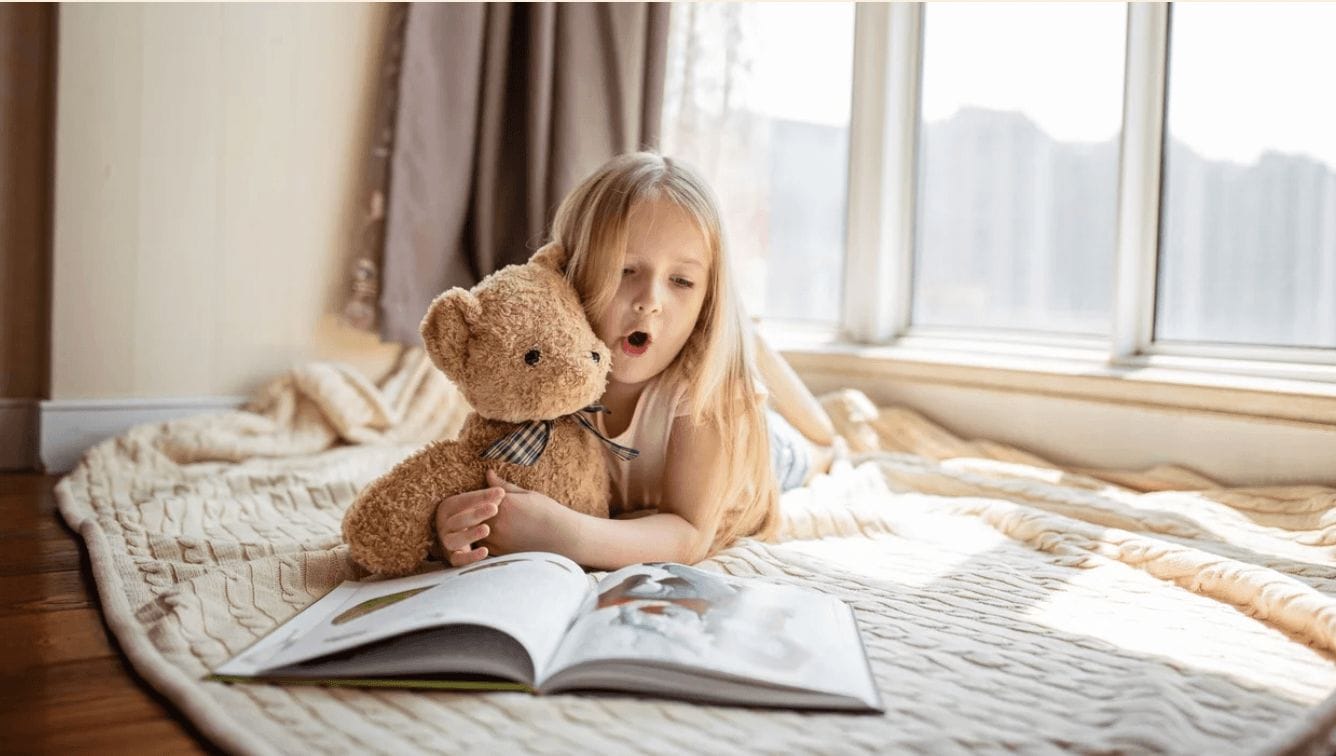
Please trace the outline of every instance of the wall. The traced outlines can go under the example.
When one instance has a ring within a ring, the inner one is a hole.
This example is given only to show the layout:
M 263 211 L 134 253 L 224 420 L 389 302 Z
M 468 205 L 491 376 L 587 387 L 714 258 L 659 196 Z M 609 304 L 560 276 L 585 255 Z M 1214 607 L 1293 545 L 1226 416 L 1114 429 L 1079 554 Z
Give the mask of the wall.
M 341 301 L 361 223 L 362 183 L 387 6 L 366 4 L 292 5 L 86 5 L 60 5 L 53 258 L 50 395 L 53 400 L 143 397 L 245 396 L 291 365 L 311 359 L 342 358 L 375 372 L 386 367 L 393 348 L 368 335 L 343 330 L 333 316 Z

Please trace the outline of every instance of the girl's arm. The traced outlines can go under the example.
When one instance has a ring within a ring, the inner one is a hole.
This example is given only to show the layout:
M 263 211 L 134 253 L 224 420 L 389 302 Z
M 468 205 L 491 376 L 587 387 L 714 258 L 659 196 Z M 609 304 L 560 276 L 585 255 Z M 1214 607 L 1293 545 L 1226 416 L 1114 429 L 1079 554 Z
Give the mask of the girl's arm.
M 765 385 L 770 392 L 776 410 L 812 443 L 825 446 L 832 444 L 835 434 L 834 426 L 827 413 L 786 360 L 767 344 L 757 329 L 753 326 L 756 367 Z
M 688 417 L 674 419 L 663 476 L 661 503 L 658 513 L 634 519 L 614 520 L 581 516 L 573 548 L 580 554 L 574 561 L 593 568 L 612 569 L 641 562 L 664 561 L 692 564 L 706 558 L 722 516 L 723 504 L 720 492 L 724 478 L 724 444 L 718 429 L 712 425 L 695 426 Z
M 487 543 L 495 554 L 538 550 L 558 552 L 582 565 L 598 569 L 614 569 L 631 564 L 654 561 L 694 563 L 707 556 L 723 511 L 719 490 L 723 479 L 723 440 L 714 426 L 696 427 L 685 417 L 676 419 L 670 437 L 659 513 L 634 519 L 612 520 L 576 513 L 543 494 L 519 488 L 488 473 L 489 485 L 505 488 L 505 496 L 492 520 Z

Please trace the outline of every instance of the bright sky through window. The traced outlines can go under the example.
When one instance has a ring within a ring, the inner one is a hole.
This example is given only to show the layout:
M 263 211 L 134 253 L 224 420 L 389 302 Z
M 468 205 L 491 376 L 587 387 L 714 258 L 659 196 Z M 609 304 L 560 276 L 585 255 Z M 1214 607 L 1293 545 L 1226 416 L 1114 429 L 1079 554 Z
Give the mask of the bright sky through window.
M 1065 142 L 1096 142 L 1113 138 L 1121 128 L 1121 97 L 1109 97 L 1110 92 L 1121 92 L 1123 78 L 1125 7 L 1117 3 L 935 3 L 925 6 L 924 48 L 931 61 L 922 94 L 922 118 L 929 122 L 947 119 L 963 106 L 1024 113 L 1053 138 Z M 1043 43 L 1026 43 L 1037 35 Z
M 782 119 L 846 127 L 849 121 L 851 96 L 850 73 L 853 45 L 852 31 L 854 9 L 852 3 L 757 3 L 751 8 L 761 11 L 750 16 L 756 32 L 747 38 L 755 41 L 749 108 L 755 112 Z
M 1168 125 L 1171 134 L 1207 159 L 1251 163 L 1265 150 L 1302 154 L 1336 168 L 1336 48 L 1336 3 L 1176 3 L 1173 8 Z
M 1170 132 L 1207 159 L 1251 163 L 1265 150 L 1304 154 L 1336 167 L 1336 99 L 1322 94 L 1336 71 L 1336 3 L 1181 3 L 1176 5 L 1171 67 L 1174 85 L 1169 116 Z M 1023 112 L 1057 140 L 1094 143 L 1115 137 L 1120 126 L 1122 101 L 1106 95 L 1122 87 L 1124 35 L 1105 32 L 1125 25 L 1125 5 L 1116 3 L 935 3 L 926 7 L 925 45 L 936 65 L 923 95 L 923 118 L 928 122 L 946 119 L 963 106 Z M 753 111 L 779 118 L 832 125 L 847 124 L 851 94 L 845 83 L 853 40 L 819 30 L 850 28 L 851 3 L 762 3 L 750 19 L 756 29 L 749 103 Z M 1020 44 L 1007 30 L 1030 35 L 1042 31 L 1043 45 Z M 1000 66 L 978 65 L 989 60 L 1008 62 Z M 970 61 L 962 66 L 946 65 L 951 60 Z

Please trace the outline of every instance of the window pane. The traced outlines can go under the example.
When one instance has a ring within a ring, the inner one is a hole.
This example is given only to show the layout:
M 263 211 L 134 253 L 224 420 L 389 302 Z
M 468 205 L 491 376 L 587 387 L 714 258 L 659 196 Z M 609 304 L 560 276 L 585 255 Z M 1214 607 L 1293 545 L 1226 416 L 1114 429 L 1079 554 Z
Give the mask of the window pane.
M 665 95 L 662 148 L 666 154 L 684 159 L 702 172 L 719 198 L 738 281 L 748 312 L 756 315 L 833 323 L 838 321 L 843 274 L 850 97 L 852 81 L 853 4 L 849 3 L 675 3 L 672 10 Z
M 1292 346 L 1336 347 L 1336 97 L 1336 6 L 1325 4 L 1258 4 L 1175 4 L 1172 8 L 1156 334 L 1157 339 Z
M 1121 119 L 1126 13 L 1123 4 L 946 3 L 925 6 L 918 201 L 912 319 L 918 325 L 985 327 L 1099 335 L 1109 333 L 1116 218 L 1117 167 Z

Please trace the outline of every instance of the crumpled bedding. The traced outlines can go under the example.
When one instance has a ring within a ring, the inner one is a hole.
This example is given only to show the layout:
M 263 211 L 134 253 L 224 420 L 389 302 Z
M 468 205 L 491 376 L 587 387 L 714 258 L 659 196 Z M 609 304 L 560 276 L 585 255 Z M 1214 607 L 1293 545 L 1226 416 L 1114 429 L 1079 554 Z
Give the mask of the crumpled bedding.
M 874 407 L 858 392 L 838 392 L 822 398 L 854 455 L 783 499 L 783 530 L 774 544 L 746 539 L 701 565 L 707 569 L 807 587 L 837 596 L 853 606 L 887 711 L 879 716 L 777 711 L 620 696 L 431 692 L 216 683 L 203 676 L 345 579 L 361 578 L 339 541 L 340 516 L 360 488 L 427 440 L 455 432 L 468 408 L 420 350 L 407 350 L 392 373 L 374 384 L 347 367 L 313 362 L 275 380 L 246 409 L 141 426 L 92 448 L 56 489 L 61 513 L 86 544 L 108 624 L 136 670 L 219 747 L 245 753 L 462 751 L 469 748 L 588 753 L 752 752 L 1317 753 L 1336 751 L 1336 560 L 1336 490 L 1315 486 L 1224 488 L 1189 470 L 1168 466 L 1139 471 L 1063 469 L 1018 449 L 987 441 L 961 439 L 906 407 Z

